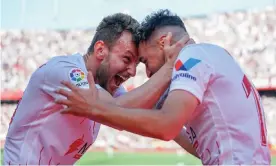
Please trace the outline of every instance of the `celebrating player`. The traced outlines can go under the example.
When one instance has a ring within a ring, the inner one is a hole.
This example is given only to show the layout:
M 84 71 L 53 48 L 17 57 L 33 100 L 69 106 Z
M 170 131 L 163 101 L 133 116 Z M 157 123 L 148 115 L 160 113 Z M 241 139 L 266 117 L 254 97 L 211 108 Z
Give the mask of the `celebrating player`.
M 73 86 L 68 86 L 74 90 L 65 95 L 68 99 L 58 100 L 57 103 L 69 106 L 62 111 L 63 114 L 71 114 L 92 119 L 103 124 L 110 124 L 140 135 L 166 140 L 170 140 L 174 139 L 189 152 L 199 157 L 204 165 L 210 165 L 217 164 L 221 165 L 252 164 L 257 165 L 270 164 L 271 160 L 267 140 L 267 134 L 263 109 L 258 92 L 251 83 L 240 67 L 226 50 L 218 46 L 210 44 L 192 44 L 183 48 L 179 54 L 178 58 L 175 62 L 170 87 L 157 103 L 158 110 L 154 111 L 143 109 L 125 108 L 114 105 L 101 100 L 97 96 L 97 92 L 93 85 L 93 78 L 90 76 L 90 94 L 82 98 L 84 94 L 77 88 Z M 173 40 L 178 41 L 182 36 L 189 38 L 188 33 L 181 19 L 167 10 L 162 10 L 147 17 L 141 25 L 141 41 L 139 47 L 140 60 L 146 65 L 147 73 L 149 77 L 161 69 L 165 63 L 164 58 L 167 44 L 163 45 L 163 39 L 168 32 L 172 32 Z
M 65 89 L 66 87 L 60 81 L 68 81 L 76 86 L 84 89 L 88 88 L 87 73 L 91 71 L 91 77 L 95 78 L 99 92 L 99 98 L 105 101 L 130 108 L 152 108 L 158 99 L 166 89 L 170 81 L 174 59 L 180 50 L 188 40 L 184 38 L 177 44 L 170 47 L 173 50 L 168 50 L 166 64 L 147 82 L 139 88 L 125 95 L 117 97 L 116 99 L 112 98 L 110 94 L 117 96 L 124 92 L 121 87 L 122 82 L 135 75 L 138 59 L 136 46 L 137 42 L 136 34 L 139 23 L 129 15 L 119 13 L 104 18 L 97 28 L 96 33 L 86 55 L 75 54 L 70 56 L 59 56 L 53 58 L 34 72 L 25 91 L 21 101 L 18 105 L 10 124 L 6 139 L 4 150 L 4 165 L 11 165 L 73 165 L 86 151 L 95 141 L 99 131 L 100 124 L 88 119 L 69 115 L 62 115 L 58 112 L 63 108 L 54 102 L 55 99 L 62 99 L 62 96 L 55 93 L 55 90 L 59 88 Z

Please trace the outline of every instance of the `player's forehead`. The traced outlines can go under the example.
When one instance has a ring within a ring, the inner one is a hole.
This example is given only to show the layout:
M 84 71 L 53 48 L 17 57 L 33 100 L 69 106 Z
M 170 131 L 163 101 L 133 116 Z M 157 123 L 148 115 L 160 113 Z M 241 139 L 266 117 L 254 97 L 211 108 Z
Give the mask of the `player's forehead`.
M 131 54 L 137 58 L 138 54 L 138 52 L 135 42 L 133 41 L 133 37 L 131 33 L 126 31 L 124 32 L 120 35 L 120 36 L 115 42 L 113 45 L 112 50 L 114 52 L 122 54 Z

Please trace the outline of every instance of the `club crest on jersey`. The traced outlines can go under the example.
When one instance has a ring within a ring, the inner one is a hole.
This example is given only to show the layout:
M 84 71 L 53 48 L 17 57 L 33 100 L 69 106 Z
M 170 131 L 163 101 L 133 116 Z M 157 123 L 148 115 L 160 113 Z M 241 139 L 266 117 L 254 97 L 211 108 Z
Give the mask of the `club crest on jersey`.
M 75 85 L 79 87 L 81 86 L 88 85 L 88 83 L 86 79 L 84 78 L 86 78 L 85 74 L 81 69 L 77 68 L 74 68 L 70 70 L 69 73 L 69 77 L 71 82 Z
M 180 59 L 176 61 L 178 62 L 175 63 L 175 67 L 176 71 L 182 70 L 184 71 L 188 71 L 198 64 L 198 63 L 202 61 L 194 58 L 189 58 L 183 65 L 182 61 Z

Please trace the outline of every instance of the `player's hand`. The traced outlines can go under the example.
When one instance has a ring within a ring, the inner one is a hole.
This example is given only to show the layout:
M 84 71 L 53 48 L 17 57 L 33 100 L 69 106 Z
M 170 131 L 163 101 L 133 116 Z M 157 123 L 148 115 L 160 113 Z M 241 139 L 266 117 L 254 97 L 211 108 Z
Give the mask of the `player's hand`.
M 64 109 L 60 113 L 66 114 L 70 114 L 78 116 L 87 116 L 91 110 L 92 110 L 95 103 L 98 99 L 98 91 L 95 86 L 95 84 L 92 73 L 88 71 L 88 77 L 87 77 L 89 85 L 89 89 L 86 89 L 80 88 L 68 82 L 63 81 L 62 84 L 66 86 L 70 90 L 60 89 L 55 92 L 66 97 L 66 99 L 59 99 L 55 101 L 58 104 L 64 105 L 68 107 Z
M 170 65 L 171 66 L 173 66 L 175 61 L 177 58 L 179 54 L 179 53 L 182 49 L 184 47 L 189 44 L 193 44 L 195 43 L 194 40 L 187 35 L 185 35 L 178 41 L 175 44 L 171 45 L 172 39 L 172 34 L 170 31 L 166 37 L 165 36 L 164 43 L 164 50 L 166 61 L 166 63 Z

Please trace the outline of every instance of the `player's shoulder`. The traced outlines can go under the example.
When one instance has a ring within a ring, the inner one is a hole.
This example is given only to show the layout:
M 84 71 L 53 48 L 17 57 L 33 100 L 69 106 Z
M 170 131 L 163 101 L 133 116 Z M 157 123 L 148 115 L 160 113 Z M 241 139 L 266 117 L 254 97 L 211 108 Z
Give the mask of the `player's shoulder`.
M 62 74 L 68 73 L 70 75 L 71 73 L 71 77 L 74 73 L 79 73 L 83 75 L 86 74 L 87 74 L 87 72 L 83 58 L 81 54 L 73 54 L 71 55 L 67 55 L 57 56 L 52 58 L 46 63 L 44 68 L 45 68 L 46 73 L 51 74 L 53 74 L 57 76 L 59 73 Z
M 219 58 L 220 59 L 226 56 L 222 55 L 226 53 L 228 53 L 223 48 L 217 45 L 206 43 L 200 43 L 198 44 L 191 44 L 184 47 L 180 52 L 178 56 L 178 59 L 184 62 L 194 63 L 201 62 L 199 61 L 206 63 L 210 65 L 214 63 L 215 60 Z M 229 56 L 228 54 L 227 57 Z
M 78 54 L 74 54 L 72 55 L 62 56 L 58 56 L 51 59 L 46 63 L 45 67 L 42 67 L 44 71 L 44 75 L 45 81 L 52 84 L 57 83 L 58 85 L 61 80 L 66 81 L 70 81 L 76 85 L 78 86 L 81 84 L 87 84 L 87 80 L 86 78 L 87 72 L 84 61 L 82 55 Z
M 64 69 L 69 67 L 70 66 L 74 67 L 79 66 L 78 63 L 78 59 L 82 57 L 80 54 L 76 54 L 74 55 L 65 55 L 55 56 L 51 58 L 45 63 L 43 64 L 33 72 L 30 79 L 30 83 L 32 83 L 37 84 L 39 81 L 47 79 L 50 80 L 50 78 L 56 79 L 61 78 L 64 73 Z
M 181 52 L 187 50 L 202 48 L 208 48 L 219 49 L 223 49 L 223 48 L 217 45 L 209 43 L 194 43 L 196 44 L 191 44 L 187 45 L 182 48 Z
M 80 63 L 82 59 L 82 55 L 78 53 L 70 55 L 64 55 L 56 56 L 52 58 L 46 63 L 49 66 L 47 67 L 52 67 L 56 66 L 54 67 L 60 66 L 58 67 L 67 66 L 78 66 Z
M 189 52 L 191 54 L 198 55 L 202 55 L 202 53 L 206 54 L 207 53 L 211 50 L 223 50 L 223 48 L 217 45 L 212 44 L 208 43 L 200 43 L 196 44 L 191 44 L 187 45 L 181 49 L 180 54 L 179 52 L 180 56 L 184 56 L 184 53 L 188 53 Z
M 213 73 L 214 71 L 214 63 L 212 59 L 214 59 L 212 55 L 212 51 L 208 50 L 211 48 L 211 49 L 218 46 L 211 44 L 201 43 L 199 44 L 192 44 L 188 45 L 181 50 L 177 59 L 174 66 L 175 71 L 181 72 L 185 71 L 186 72 L 190 72 L 207 73 L 205 72 Z M 193 77 L 186 75 L 182 75 L 185 77 L 189 77 L 193 78 Z

